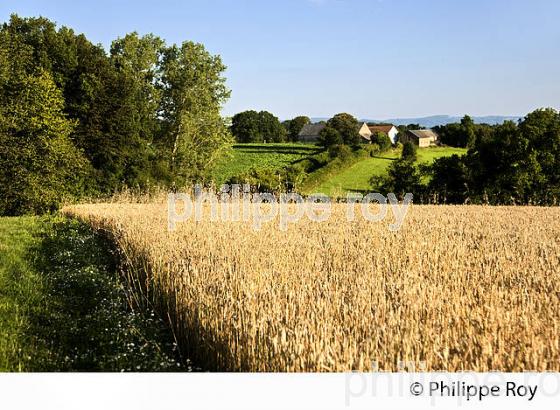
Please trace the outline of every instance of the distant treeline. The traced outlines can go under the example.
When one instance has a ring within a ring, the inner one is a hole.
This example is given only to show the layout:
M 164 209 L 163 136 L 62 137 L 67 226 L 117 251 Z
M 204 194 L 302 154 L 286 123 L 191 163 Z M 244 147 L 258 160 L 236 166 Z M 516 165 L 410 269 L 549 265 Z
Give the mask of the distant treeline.
M 12 14 L 10 21 L 0 26 L 0 215 L 40 212 L 55 208 L 64 200 L 82 196 L 110 194 L 123 186 L 145 188 L 154 184 L 167 186 L 182 185 L 192 180 L 204 178 L 208 169 L 232 142 L 231 135 L 220 114 L 221 107 L 229 96 L 223 75 L 225 67 L 220 58 L 209 54 L 202 45 L 188 42 L 177 45 L 166 45 L 163 40 L 153 35 L 142 36 L 132 33 L 113 41 L 109 52 L 67 27 L 58 28 L 46 18 L 21 18 Z
M 297 142 L 301 131 L 306 124 L 311 124 L 310 118 L 306 116 L 298 116 L 292 119 L 281 122 L 272 112 L 248 110 L 234 115 L 232 119 L 230 129 L 236 141 L 242 143 L 252 143 L 271 142 L 275 143 L 286 142 Z M 346 113 L 338 113 L 325 122 L 326 127 L 318 138 L 318 144 L 327 148 L 331 146 L 343 144 L 356 147 L 360 145 L 363 141 L 359 134 L 360 123 L 353 115 Z M 385 144 L 388 138 L 385 134 L 385 139 L 381 144 Z
M 437 128 L 442 143 L 469 148 L 467 155 L 437 158 L 431 166 L 417 166 L 413 160 L 415 155 L 405 155 L 389 167 L 388 177 L 372 179 L 372 189 L 384 192 L 393 192 L 402 196 L 408 192 L 414 193 L 416 203 L 450 203 L 454 204 L 471 203 L 503 205 L 502 204 L 560 205 L 560 113 L 552 108 L 535 110 L 518 123 L 507 121 L 502 125 L 475 125 L 469 117 L 465 117 L 460 124 L 451 124 Z
M 298 116 L 293 119 L 282 122 L 273 114 L 267 111 L 262 111 L 248 110 L 234 115 L 231 121 L 231 131 L 237 142 L 243 143 L 278 142 L 298 141 L 299 133 L 304 126 L 311 123 L 310 117 L 304 116 Z

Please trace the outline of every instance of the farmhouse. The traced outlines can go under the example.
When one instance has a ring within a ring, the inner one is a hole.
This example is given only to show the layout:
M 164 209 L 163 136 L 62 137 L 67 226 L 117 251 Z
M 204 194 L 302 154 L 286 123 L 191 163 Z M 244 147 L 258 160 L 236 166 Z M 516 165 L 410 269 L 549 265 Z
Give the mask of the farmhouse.
M 318 141 L 320 133 L 327 125 L 324 123 L 319 123 L 317 124 L 308 124 L 304 126 L 298 135 L 299 142 L 303 142 L 314 143 Z M 373 133 L 370 126 L 366 123 L 362 123 L 360 127 L 358 132 L 362 139 L 362 143 L 370 143 Z M 395 128 L 395 133 L 394 137 L 396 140 L 396 134 L 398 131 L 395 127 L 391 126 L 391 127 Z M 393 134 L 387 134 L 391 137 Z M 389 128 L 388 131 L 392 131 Z
M 398 130 L 394 125 L 390 124 L 376 124 L 372 125 L 369 125 L 368 127 L 372 135 L 373 135 L 377 133 L 383 133 L 390 137 L 392 144 L 396 144 L 397 140 Z
M 413 143 L 422 148 L 437 144 L 438 138 L 437 134 L 431 130 L 410 130 L 402 136 L 400 138 L 399 142 L 404 143 L 408 141 Z
M 327 126 L 323 123 L 318 124 L 307 124 L 303 127 L 298 136 L 299 137 L 299 141 L 304 142 L 309 142 L 313 143 L 318 141 L 319 135 L 322 130 Z

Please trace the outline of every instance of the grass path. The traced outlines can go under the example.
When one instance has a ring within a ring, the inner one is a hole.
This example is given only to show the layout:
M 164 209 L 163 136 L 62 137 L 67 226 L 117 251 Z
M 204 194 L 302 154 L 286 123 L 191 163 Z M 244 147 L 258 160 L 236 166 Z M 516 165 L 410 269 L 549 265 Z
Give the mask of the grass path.
M 43 290 L 41 286 L 41 281 L 37 273 L 32 270 L 25 258 L 28 250 L 35 242 L 35 238 L 39 229 L 39 224 L 35 218 L 2 218 L 0 225 L 0 371 L 21 371 L 27 369 L 31 354 L 35 348 L 31 345 L 32 341 L 27 338 L 26 334 L 30 327 L 29 317 L 33 314 L 32 310 L 39 304 Z
M 392 150 L 377 157 L 371 158 L 367 158 L 353 165 L 323 182 L 312 190 L 318 192 L 326 194 L 332 197 L 343 196 L 348 192 L 357 191 L 369 191 L 371 188 L 369 182 L 372 176 L 380 176 L 384 174 L 391 162 L 398 158 L 401 154 L 396 150 Z M 447 147 L 435 147 L 433 148 L 417 149 L 418 163 L 431 163 L 434 159 L 455 154 L 461 155 L 465 153 L 466 149 Z
M 125 291 L 115 270 L 115 260 L 107 243 L 85 226 L 75 221 L 59 218 L 18 217 L 14 218 L 0 218 L 0 371 L 166 371 L 180 369 L 173 353 L 173 340 L 162 322 L 149 313 L 130 310 Z

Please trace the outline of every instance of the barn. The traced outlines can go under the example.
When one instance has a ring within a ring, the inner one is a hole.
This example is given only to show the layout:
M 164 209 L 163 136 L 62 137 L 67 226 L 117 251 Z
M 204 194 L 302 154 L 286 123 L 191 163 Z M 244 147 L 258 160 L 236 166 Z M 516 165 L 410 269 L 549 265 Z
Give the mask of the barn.
M 438 140 L 438 136 L 434 131 L 430 130 L 409 130 L 399 138 L 399 142 L 404 143 L 409 141 L 421 148 L 432 146 L 437 144 Z

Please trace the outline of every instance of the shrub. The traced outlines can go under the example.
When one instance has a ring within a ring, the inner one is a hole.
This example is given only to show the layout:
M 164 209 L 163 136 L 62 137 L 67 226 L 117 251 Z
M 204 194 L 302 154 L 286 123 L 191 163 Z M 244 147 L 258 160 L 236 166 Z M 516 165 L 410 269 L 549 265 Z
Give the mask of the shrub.
M 326 147 L 330 147 L 330 146 L 342 144 L 343 140 L 341 135 L 334 127 L 327 126 L 320 132 L 318 141 L 319 145 Z
M 331 159 L 329 155 L 328 151 L 324 151 L 309 157 L 297 163 L 298 166 L 306 173 L 311 173 L 323 167 L 328 164 Z
M 87 163 L 82 154 L 74 145 L 70 137 L 75 127 L 75 123 L 67 119 L 63 111 L 64 103 L 62 93 L 56 86 L 50 74 L 42 72 L 37 75 L 28 75 L 13 80 L 12 86 L 17 91 L 9 99 L 0 93 L 0 215 L 14 215 L 42 213 L 56 210 L 61 203 L 83 193 L 83 184 L 88 170 Z
M 420 197 L 424 191 L 424 187 L 421 182 L 422 175 L 419 168 L 415 167 L 413 162 L 401 159 L 393 162 L 389 167 L 387 171 L 387 175 L 382 177 L 376 176 L 372 177 L 370 183 L 373 189 L 384 194 L 393 193 L 400 199 L 402 199 L 406 193 L 413 193 L 416 197 Z
M 346 145 L 340 144 L 336 145 L 334 145 L 329 148 L 328 152 L 331 159 L 338 158 L 342 159 L 340 160 L 345 160 L 352 156 L 352 152 L 351 148 Z
M 246 172 L 241 173 L 229 179 L 225 184 L 248 184 L 255 190 L 259 192 L 288 192 L 294 190 L 303 180 L 306 174 L 301 165 L 296 164 L 280 170 L 275 170 L 268 168 L 258 169 L 260 168 L 253 168 Z
M 403 144 L 403 147 L 401 157 L 404 160 L 415 161 L 417 157 L 417 146 L 411 142 L 409 141 L 408 141 Z
M 372 144 L 377 144 L 379 147 L 381 152 L 387 151 L 387 150 L 391 148 L 392 144 L 390 139 L 387 134 L 386 134 L 382 132 L 377 132 L 372 135 L 371 140 Z
M 380 153 L 380 148 L 378 144 L 374 143 L 372 144 L 366 145 L 364 148 L 369 154 L 370 157 L 374 157 Z

